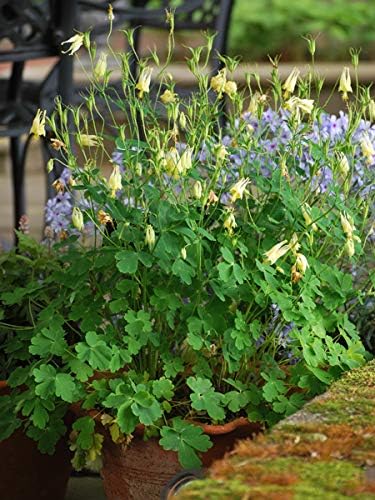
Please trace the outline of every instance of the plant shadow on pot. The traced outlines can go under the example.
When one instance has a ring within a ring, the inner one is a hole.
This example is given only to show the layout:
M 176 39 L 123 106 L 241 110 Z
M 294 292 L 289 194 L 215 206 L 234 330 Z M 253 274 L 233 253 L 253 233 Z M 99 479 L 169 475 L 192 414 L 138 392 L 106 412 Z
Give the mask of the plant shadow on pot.
M 116 444 L 106 435 L 103 448 L 103 467 L 101 473 L 103 479 L 105 492 L 108 500 L 159 500 L 163 489 L 173 476 L 182 471 L 176 452 L 164 450 L 158 443 L 158 439 L 154 438 L 144 441 L 142 435 L 135 435 L 129 445 Z M 215 426 L 211 425 L 203 427 L 206 433 L 210 435 L 213 445 L 209 450 L 201 455 L 203 467 L 207 468 L 215 461 L 223 457 L 225 453 L 232 450 L 237 440 L 241 439 L 250 438 L 255 434 L 260 432 L 262 428 L 259 424 L 248 422 L 245 418 L 241 418 L 224 426 Z

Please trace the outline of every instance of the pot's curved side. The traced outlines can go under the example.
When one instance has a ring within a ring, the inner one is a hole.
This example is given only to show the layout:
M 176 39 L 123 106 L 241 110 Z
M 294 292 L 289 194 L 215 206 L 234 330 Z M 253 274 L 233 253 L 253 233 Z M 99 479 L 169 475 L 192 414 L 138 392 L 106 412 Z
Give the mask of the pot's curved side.
M 0 499 L 9 500 L 64 500 L 71 471 L 70 454 L 66 440 L 60 440 L 53 455 L 42 454 L 38 449 L 35 441 L 29 438 L 19 428 L 10 437 L 0 442 L 1 465 L 0 470 Z M 0 397 L 6 395 L 9 391 L 6 381 L 0 381 Z
M 151 438 L 145 442 L 137 432 L 129 445 L 123 445 L 115 444 L 107 435 L 104 442 L 103 451 L 103 467 L 101 473 L 103 480 L 105 493 L 108 500 L 159 500 L 162 488 L 181 469 L 176 452 L 163 450 L 160 446 L 157 438 Z M 258 424 L 251 423 L 244 419 L 235 419 L 237 420 L 221 426 L 208 425 L 206 430 L 203 424 L 202 428 L 210 434 L 214 446 L 201 456 L 204 467 L 208 467 L 216 460 L 223 457 L 225 453 L 232 450 L 237 440 L 243 438 L 249 438 L 255 433 L 259 433 L 262 427 Z

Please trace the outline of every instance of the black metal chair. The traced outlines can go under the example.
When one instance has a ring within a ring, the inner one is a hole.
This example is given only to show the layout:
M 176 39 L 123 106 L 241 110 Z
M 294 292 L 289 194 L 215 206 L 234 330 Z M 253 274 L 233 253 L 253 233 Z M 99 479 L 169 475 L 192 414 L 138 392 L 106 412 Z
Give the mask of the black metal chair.
M 10 141 L 11 169 L 14 198 L 14 219 L 16 228 L 20 218 L 25 212 L 25 180 L 24 171 L 26 154 L 30 140 L 29 131 L 34 116 L 38 108 L 50 110 L 53 105 L 55 96 L 59 93 L 65 101 L 70 101 L 72 93 L 72 60 L 61 55 L 60 44 L 72 31 L 76 21 L 75 12 L 77 4 L 76 0 L 24 0 L 11 1 L 7 0 L 0 0 L 0 41 L 8 46 L 0 51 L 0 63 L 10 63 L 10 77 L 0 79 L 0 137 L 8 137 Z M 42 82 L 25 81 L 24 76 L 25 62 L 42 58 L 58 58 L 52 70 Z

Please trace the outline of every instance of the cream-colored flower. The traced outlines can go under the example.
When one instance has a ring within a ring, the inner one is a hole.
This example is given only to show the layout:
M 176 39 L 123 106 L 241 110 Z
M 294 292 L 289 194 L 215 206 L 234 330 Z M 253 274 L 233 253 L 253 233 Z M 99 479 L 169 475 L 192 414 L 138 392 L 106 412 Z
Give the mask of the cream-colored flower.
M 337 152 L 338 164 L 338 169 L 341 177 L 345 179 L 348 175 L 350 171 L 350 168 L 348 160 L 345 154 L 341 152 Z
M 353 222 L 350 217 L 345 214 L 341 213 L 340 214 L 340 219 L 342 228 L 345 234 L 346 234 L 348 238 L 352 238 L 353 236 L 353 232 L 355 229 Z
M 248 112 L 252 114 L 252 115 L 256 115 L 258 111 L 259 105 L 259 100 L 260 96 L 259 92 L 256 92 L 251 96 L 248 108 Z
M 78 138 L 80 143 L 83 147 L 95 147 L 100 145 L 102 140 L 99 136 L 90 134 L 78 134 Z
M 233 235 L 234 230 L 237 226 L 237 224 L 235 218 L 235 217 L 232 211 L 230 211 L 228 212 L 223 224 L 224 228 L 228 231 L 229 236 Z
M 174 93 L 170 90 L 166 89 L 162 95 L 160 97 L 161 102 L 166 105 L 172 103 L 176 102 L 176 95 L 178 95 Z
M 264 252 L 265 258 L 265 262 L 271 265 L 272 265 L 280 258 L 287 253 L 290 249 L 290 244 L 286 241 L 288 240 L 284 240 L 279 243 L 275 245 L 269 250 L 266 252 Z
M 182 130 L 185 130 L 187 125 L 187 123 L 186 116 L 184 112 L 181 112 L 179 116 L 179 123 Z
M 226 69 L 224 68 L 219 71 L 217 75 L 212 77 L 210 82 L 210 86 L 220 97 L 224 91 L 226 82 Z
M 82 231 L 84 227 L 84 224 L 83 215 L 81 211 L 78 207 L 74 207 L 72 213 L 72 222 L 74 226 L 78 231 Z
M 373 145 L 367 133 L 363 134 L 360 140 L 361 149 L 363 154 L 365 157 L 368 164 L 372 164 L 374 160 L 375 150 Z
M 298 112 L 296 113 L 302 112 L 306 114 L 311 114 L 312 111 L 314 106 L 314 100 L 310 99 L 302 99 L 295 96 L 292 96 L 285 104 L 285 108 L 292 112 Z
M 285 92 L 285 97 L 287 97 L 294 92 L 300 73 L 300 70 L 296 67 L 294 67 L 292 71 L 285 81 L 282 87 Z
M 353 239 L 352 238 L 348 238 L 345 244 L 344 249 L 345 252 L 350 258 L 354 256 L 355 252 L 355 248 Z
M 306 224 L 306 226 L 310 226 L 311 224 L 311 228 L 314 230 L 312 231 L 316 231 L 319 229 L 318 228 L 315 222 L 314 224 L 311 217 L 311 209 L 307 203 L 304 203 L 301 208 L 302 214 Z
M 151 251 L 153 247 L 154 247 L 156 239 L 155 234 L 155 232 L 152 226 L 153 225 L 148 224 L 146 227 L 145 236 L 145 245 L 146 243 Z
M 46 115 L 46 110 L 44 110 L 38 109 L 36 114 L 33 120 L 33 122 L 29 133 L 34 135 L 36 137 L 44 136 L 45 138 L 46 133 L 45 129 Z
M 185 175 L 187 171 L 191 169 L 192 165 L 192 150 L 190 147 L 186 147 L 183 152 L 177 164 L 177 169 L 180 174 L 181 175 Z
M 227 81 L 224 86 L 224 92 L 231 98 L 232 98 L 236 95 L 237 91 L 237 86 L 236 82 L 232 81 Z
M 339 87 L 339 92 L 343 93 L 342 97 L 344 101 L 348 101 L 348 93 L 352 92 L 350 73 L 350 71 L 348 67 L 344 67 L 340 78 Z
M 228 150 L 227 149 L 223 144 L 219 144 L 216 148 L 215 151 L 217 159 L 221 161 L 224 161 L 228 154 Z
M 250 178 L 244 178 L 242 179 L 241 179 L 230 188 L 231 200 L 232 204 L 233 203 L 238 199 L 242 199 L 245 192 L 246 194 L 246 188 L 250 182 Z
M 185 260 L 186 260 L 187 256 L 187 254 L 186 247 L 182 247 L 184 248 L 181 248 L 180 254 L 182 259 Z
M 103 80 L 106 75 L 107 67 L 107 55 L 105 52 L 101 52 L 101 53 L 93 71 L 94 77 L 98 80 Z
M 298 241 L 298 237 L 296 233 L 293 233 L 292 237 L 291 237 L 289 245 L 290 245 L 290 248 L 293 254 L 297 257 L 297 253 L 300 248 L 301 245 L 300 244 Z
M 296 258 L 296 262 L 295 264 L 298 270 L 303 274 L 307 271 L 306 270 L 309 266 L 307 259 L 303 254 L 299 253 L 298 252 Z
M 111 192 L 111 197 L 115 197 L 117 191 L 121 189 L 122 187 L 122 179 L 119 165 L 115 165 L 111 174 L 108 180 L 107 184 Z
M 178 152 L 176 148 L 174 147 L 173 147 L 166 153 L 165 158 L 165 164 L 164 162 L 166 173 L 171 176 L 172 176 L 176 179 L 180 178 L 179 177 L 179 172 L 177 167 L 180 160 L 180 157 Z
M 202 195 L 202 185 L 200 181 L 199 180 L 195 182 L 193 186 L 193 193 L 194 197 L 198 200 L 201 199 Z
M 138 94 L 139 98 L 143 98 L 144 93 L 149 93 L 150 89 L 151 77 L 153 70 L 153 68 L 147 67 L 142 70 L 142 71 L 139 77 L 138 81 L 136 85 L 136 89 L 139 91 Z
M 74 55 L 82 46 L 84 42 L 84 34 L 82 33 L 77 33 L 77 34 L 73 36 L 67 40 L 61 43 L 61 45 L 67 44 L 71 44 L 69 48 L 65 51 L 62 51 L 63 54 Z
M 368 105 L 368 112 L 371 123 L 375 121 L 375 101 L 372 99 L 371 99 Z

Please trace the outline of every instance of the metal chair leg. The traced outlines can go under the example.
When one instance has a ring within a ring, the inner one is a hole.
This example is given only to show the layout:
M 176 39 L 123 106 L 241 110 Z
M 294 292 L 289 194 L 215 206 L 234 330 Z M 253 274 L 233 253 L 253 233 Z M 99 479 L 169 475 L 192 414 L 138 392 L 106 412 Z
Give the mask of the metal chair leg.
M 24 181 L 25 159 L 25 146 L 22 142 L 21 137 L 10 137 L 10 150 L 11 160 L 12 178 L 14 202 L 14 227 L 18 229 L 18 223 L 20 218 L 25 212 L 25 194 Z

